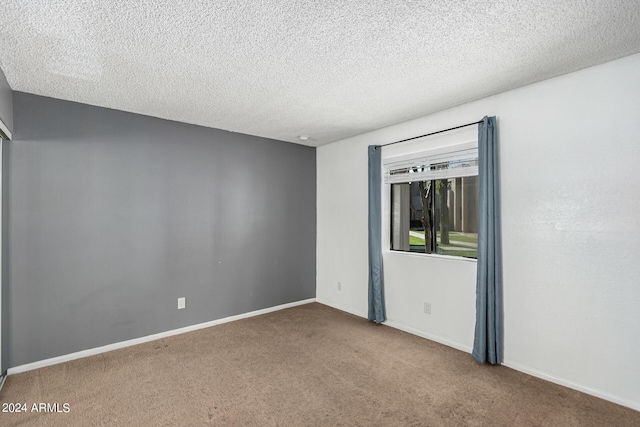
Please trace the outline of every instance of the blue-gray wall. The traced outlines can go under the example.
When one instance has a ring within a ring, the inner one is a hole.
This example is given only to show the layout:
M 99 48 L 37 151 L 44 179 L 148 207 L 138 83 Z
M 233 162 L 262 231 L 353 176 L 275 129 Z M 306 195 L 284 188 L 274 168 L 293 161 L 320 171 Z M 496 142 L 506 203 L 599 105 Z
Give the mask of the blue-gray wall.
M 8 353 L 5 367 L 12 367 L 69 353 L 295 301 L 315 297 L 316 162 L 314 148 L 21 93 L 14 92 L 14 138 L 7 151 L 7 284 Z M 177 297 L 187 297 L 187 309 L 177 311 Z
M 9 132 L 13 132 L 13 114 L 12 95 L 12 91 L 2 70 L 0 68 L 0 119 L 4 124 L 9 131 Z
M 13 133 L 13 93 L 8 83 L 2 70 L 0 68 L 0 120 L 9 131 Z M 2 329 L 2 344 L 0 344 L 0 351 L 2 351 L 2 367 L 0 367 L 0 372 L 4 373 L 7 365 L 6 361 L 8 356 L 7 349 L 8 325 L 3 316 Z M 0 309 L 0 315 L 7 311 L 4 307 L 8 306 L 6 297 L 2 288 L 0 292 L 3 292 L 2 304 L 3 308 Z M 3 186 L 6 186 L 6 173 L 3 172 Z M 1 273 L 4 281 L 6 276 L 4 267 Z M 3 243 L 1 243 L 3 246 L 3 266 L 4 264 L 4 253 L 6 250 Z M 3 153 L 6 154 L 6 142 L 3 145 Z M 1 209 L 6 210 L 4 202 Z M 6 232 L 6 226 L 4 232 Z
M 2 276 L 2 286 L 0 290 L 2 293 L 2 306 L 0 310 L 2 334 L 1 333 L 0 351 L 2 351 L 0 373 L 5 374 L 8 367 L 8 356 L 9 358 L 8 347 L 9 327 L 8 312 L 9 304 L 7 286 L 8 280 L 7 269 L 8 261 L 6 239 L 8 232 L 8 222 L 3 220 L 2 225 L 2 255 L 2 268 L 0 273 Z M 8 185 L 8 167 L 6 167 L 8 155 L 8 147 L 9 143 L 3 140 L 2 145 L 2 190 L 3 194 L 2 207 L 2 213 L 3 219 L 8 216 L 8 207 L 6 201 L 6 197 Z

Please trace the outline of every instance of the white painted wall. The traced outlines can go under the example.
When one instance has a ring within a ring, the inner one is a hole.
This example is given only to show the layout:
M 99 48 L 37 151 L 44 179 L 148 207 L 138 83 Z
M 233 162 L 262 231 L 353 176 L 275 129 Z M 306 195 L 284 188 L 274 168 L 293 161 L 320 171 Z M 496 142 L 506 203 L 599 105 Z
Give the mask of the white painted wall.
M 640 245 L 640 55 L 636 55 L 320 147 L 317 152 L 317 301 L 366 317 L 367 309 L 367 144 L 382 144 L 478 120 L 485 115 L 498 116 L 502 190 L 505 332 L 505 361 L 506 365 L 640 410 Z M 475 306 L 475 262 L 421 255 L 392 253 L 384 252 L 388 324 L 469 351 L 473 341 Z M 469 139 L 476 133 L 467 129 L 420 141 L 383 148 L 385 157 Z M 432 303 L 432 315 L 423 314 L 423 301 Z M 342 282 L 342 291 L 337 290 L 337 281 Z

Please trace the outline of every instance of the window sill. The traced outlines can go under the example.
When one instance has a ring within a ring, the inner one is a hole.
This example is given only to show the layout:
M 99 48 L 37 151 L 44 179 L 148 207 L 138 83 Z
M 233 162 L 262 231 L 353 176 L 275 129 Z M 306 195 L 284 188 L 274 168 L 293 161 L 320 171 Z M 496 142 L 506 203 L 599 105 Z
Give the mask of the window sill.
M 415 252 L 411 252 L 391 250 L 385 250 L 383 254 L 388 254 L 404 256 L 409 256 L 425 258 L 430 258 L 441 259 L 451 261 L 459 261 L 466 262 L 477 263 L 477 259 L 448 255 L 434 254 L 430 254 Z

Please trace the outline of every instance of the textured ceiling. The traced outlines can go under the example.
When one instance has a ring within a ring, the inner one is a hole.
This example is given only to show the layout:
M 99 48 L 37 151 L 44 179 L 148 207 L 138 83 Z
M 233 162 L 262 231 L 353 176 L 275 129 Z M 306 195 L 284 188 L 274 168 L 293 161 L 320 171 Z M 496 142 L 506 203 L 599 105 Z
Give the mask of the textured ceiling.
M 0 5 L 0 65 L 12 89 L 16 90 L 254 135 L 317 146 L 541 80 L 640 52 L 640 0 L 477 1 L 297 0 L 166 1 L 158 0 L 1 0 Z M 310 135 L 309 140 L 300 142 L 299 135 Z

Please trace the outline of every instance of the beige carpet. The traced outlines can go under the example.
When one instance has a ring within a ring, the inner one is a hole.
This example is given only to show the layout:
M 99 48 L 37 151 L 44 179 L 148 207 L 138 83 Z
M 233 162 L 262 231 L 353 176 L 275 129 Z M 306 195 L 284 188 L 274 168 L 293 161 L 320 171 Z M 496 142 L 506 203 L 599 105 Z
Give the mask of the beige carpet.
M 314 303 L 144 344 L 9 377 L 0 395 L 1 402 L 26 402 L 30 408 L 34 402 L 69 404 L 69 413 L 0 413 L 0 425 L 93 426 L 199 426 L 203 425 L 230 426 L 456 426 L 640 426 L 640 412 L 537 379 L 507 368 L 479 365 L 466 353 L 384 326 L 377 326 L 360 318 Z

